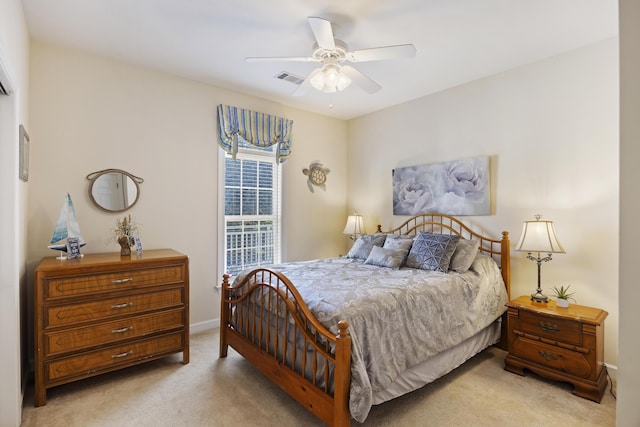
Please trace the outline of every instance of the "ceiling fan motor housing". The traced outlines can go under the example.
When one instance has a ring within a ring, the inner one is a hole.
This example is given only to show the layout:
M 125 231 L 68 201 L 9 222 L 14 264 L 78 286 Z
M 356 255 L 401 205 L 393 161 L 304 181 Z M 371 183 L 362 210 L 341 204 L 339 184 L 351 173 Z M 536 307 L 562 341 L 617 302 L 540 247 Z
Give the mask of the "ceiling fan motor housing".
M 336 63 L 340 63 L 346 60 L 346 55 L 348 51 L 348 45 L 341 40 L 335 39 L 335 48 L 333 49 L 324 48 L 319 46 L 318 43 L 314 43 L 313 48 L 313 52 L 312 56 L 315 60 L 320 62 L 325 63 L 329 61 L 335 61 Z

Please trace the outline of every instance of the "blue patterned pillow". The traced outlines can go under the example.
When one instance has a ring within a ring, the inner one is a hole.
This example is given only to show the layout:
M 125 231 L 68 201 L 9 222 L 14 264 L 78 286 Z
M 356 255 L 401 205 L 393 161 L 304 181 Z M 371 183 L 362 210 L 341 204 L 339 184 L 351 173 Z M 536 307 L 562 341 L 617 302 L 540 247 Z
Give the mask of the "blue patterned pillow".
M 406 265 L 410 267 L 428 270 L 444 272 L 448 271 L 451 258 L 460 239 L 459 235 L 451 235 L 435 234 L 421 231 L 415 239 L 407 258 Z

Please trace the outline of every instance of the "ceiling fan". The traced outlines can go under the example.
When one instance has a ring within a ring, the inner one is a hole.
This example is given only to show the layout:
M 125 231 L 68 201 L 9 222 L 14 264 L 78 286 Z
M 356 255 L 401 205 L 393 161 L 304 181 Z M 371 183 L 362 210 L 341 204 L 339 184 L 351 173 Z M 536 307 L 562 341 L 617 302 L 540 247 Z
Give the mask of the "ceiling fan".
M 408 44 L 378 47 L 350 51 L 343 41 L 335 39 L 330 21 L 317 17 L 308 17 L 307 19 L 316 40 L 313 49 L 312 55 L 307 57 L 247 57 L 245 61 L 254 62 L 283 61 L 296 62 L 316 62 L 323 64 L 311 72 L 293 95 L 301 95 L 311 86 L 320 91 L 328 93 L 344 90 L 352 82 L 370 94 L 374 93 L 381 89 L 380 85 L 355 68 L 349 65 L 342 65 L 346 61 L 354 63 L 358 62 L 373 61 L 412 57 L 416 55 L 416 49 L 412 44 Z

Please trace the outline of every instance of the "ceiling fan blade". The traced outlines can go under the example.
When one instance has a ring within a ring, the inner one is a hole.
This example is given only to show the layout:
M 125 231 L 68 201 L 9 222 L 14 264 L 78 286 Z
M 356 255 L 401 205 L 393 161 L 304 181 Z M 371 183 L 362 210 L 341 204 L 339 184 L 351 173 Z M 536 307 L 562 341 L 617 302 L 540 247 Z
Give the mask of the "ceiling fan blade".
M 307 93 L 307 92 L 312 86 L 310 82 L 313 77 L 318 73 L 322 72 L 322 68 L 321 67 L 313 70 L 293 93 L 292 95 L 295 96 L 301 96 Z
M 311 57 L 246 57 L 244 61 L 251 62 L 272 62 L 277 61 L 298 62 L 317 62 L 319 61 Z
M 416 53 L 416 48 L 411 44 L 388 46 L 364 49 L 352 51 L 346 54 L 347 59 L 352 62 L 360 62 L 393 59 L 415 57 Z
M 360 87 L 368 93 L 372 94 L 380 90 L 381 86 L 365 75 L 353 67 L 346 65 L 341 66 L 341 71 L 349 77 L 353 83 Z
M 324 49 L 333 50 L 335 49 L 335 44 L 333 32 L 330 21 L 321 18 L 315 17 L 308 17 L 308 22 L 313 32 L 315 38 L 317 42 L 318 46 Z

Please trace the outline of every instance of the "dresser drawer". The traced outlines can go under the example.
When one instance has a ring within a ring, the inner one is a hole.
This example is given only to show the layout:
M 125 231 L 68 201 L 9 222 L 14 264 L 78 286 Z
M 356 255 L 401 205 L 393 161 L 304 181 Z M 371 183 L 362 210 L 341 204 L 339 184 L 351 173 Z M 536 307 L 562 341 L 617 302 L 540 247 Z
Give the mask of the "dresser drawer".
M 526 360 L 581 378 L 588 378 L 592 370 L 584 354 L 579 352 L 562 348 L 545 343 L 532 340 L 523 337 L 519 337 L 513 343 L 512 348 L 509 353 Z
M 70 376 L 92 375 L 102 370 L 107 370 L 121 364 L 126 364 L 165 353 L 183 351 L 183 333 L 174 334 L 120 346 L 115 346 L 107 349 L 86 353 L 76 356 L 44 363 L 47 380 L 60 380 Z
M 183 266 L 179 265 L 172 266 L 95 274 L 79 275 L 69 276 L 57 278 L 52 278 L 46 281 L 45 290 L 47 297 L 52 298 L 84 295 L 96 293 L 115 291 L 131 287 L 146 287 L 181 282 L 185 280 L 185 272 Z
M 520 314 L 522 318 L 521 327 L 524 332 L 553 340 L 576 345 L 581 345 L 581 323 L 567 319 L 563 319 L 550 316 L 546 316 L 539 313 L 528 311 L 522 311 Z
M 50 328 L 97 320 L 106 320 L 118 316 L 135 314 L 151 310 L 164 309 L 183 305 L 182 289 L 173 289 L 169 290 L 142 294 L 127 295 L 91 302 L 48 307 L 44 309 L 45 328 Z
M 93 325 L 61 330 L 57 332 L 45 332 L 45 357 L 56 355 L 71 351 L 77 351 L 105 344 L 112 344 L 125 339 L 137 338 L 160 332 L 184 327 L 184 308 L 169 311 L 127 318 Z

